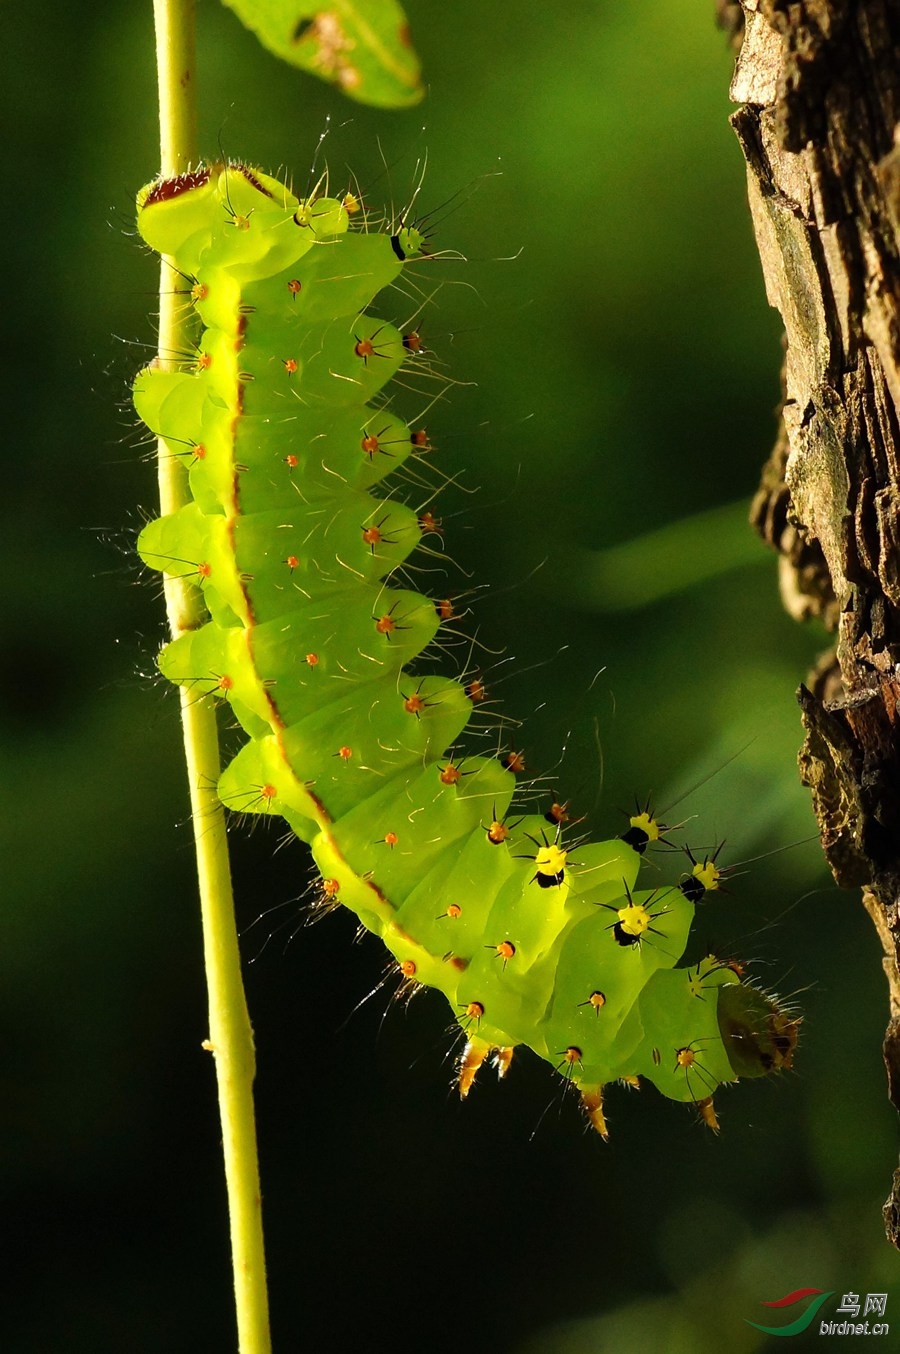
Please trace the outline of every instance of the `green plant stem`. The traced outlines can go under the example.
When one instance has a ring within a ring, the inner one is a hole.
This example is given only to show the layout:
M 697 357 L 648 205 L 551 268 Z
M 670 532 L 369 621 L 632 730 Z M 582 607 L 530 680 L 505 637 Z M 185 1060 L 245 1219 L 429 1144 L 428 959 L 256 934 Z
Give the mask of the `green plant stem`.
M 204 952 L 209 998 L 209 1047 L 215 1058 L 229 1212 L 237 1322 L 240 1354 L 268 1354 L 271 1349 L 253 1094 L 255 1063 L 253 1037 L 243 988 L 224 815 L 216 790 L 220 764 L 214 702 L 181 686 L 181 706 L 200 891 Z M 194 0 L 154 0 L 158 62 L 162 175 L 170 176 L 183 172 L 197 161 L 195 74 Z M 172 262 L 164 257 L 161 265 L 159 359 L 162 368 L 178 368 L 178 355 L 191 347 L 191 313 Z M 185 580 L 166 578 L 165 589 L 168 616 L 173 638 L 202 624 L 205 617 L 201 589 Z M 189 500 L 187 472 L 161 439 L 158 459 L 161 512 L 168 515 Z

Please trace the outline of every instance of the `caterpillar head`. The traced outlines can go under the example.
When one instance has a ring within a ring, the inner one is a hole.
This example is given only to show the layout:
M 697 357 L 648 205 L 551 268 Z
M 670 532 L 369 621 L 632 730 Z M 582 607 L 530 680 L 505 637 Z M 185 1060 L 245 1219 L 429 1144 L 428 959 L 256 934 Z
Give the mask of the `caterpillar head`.
M 332 239 L 347 231 L 348 213 L 338 201 L 325 197 L 314 197 L 300 202 L 287 186 L 258 169 L 242 163 L 217 162 L 209 166 L 200 165 L 177 176 L 159 177 L 143 187 L 137 195 L 138 225 L 142 237 L 156 252 L 177 258 L 180 271 L 194 275 L 211 250 L 217 266 L 238 269 L 247 277 L 270 275 L 322 239 Z

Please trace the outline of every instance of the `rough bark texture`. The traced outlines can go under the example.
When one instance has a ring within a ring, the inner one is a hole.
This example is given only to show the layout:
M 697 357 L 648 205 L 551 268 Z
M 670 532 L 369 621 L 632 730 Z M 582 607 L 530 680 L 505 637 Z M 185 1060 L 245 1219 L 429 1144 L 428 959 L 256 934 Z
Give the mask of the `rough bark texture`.
M 756 528 L 780 552 L 782 591 L 786 607 L 797 619 L 818 615 L 835 634 L 835 646 L 799 693 L 806 738 L 800 757 L 801 777 L 811 788 L 826 856 L 839 885 L 860 888 L 884 947 L 891 1016 L 884 1044 L 890 1098 L 900 1107 L 900 558 L 900 0 L 742 0 L 743 35 L 731 0 L 716 1 L 739 50 L 731 95 L 741 107 L 731 118 L 747 162 L 749 198 L 769 301 L 782 315 L 786 332 L 781 427 L 752 510 Z M 900 1169 L 884 1211 L 888 1237 L 900 1247 Z

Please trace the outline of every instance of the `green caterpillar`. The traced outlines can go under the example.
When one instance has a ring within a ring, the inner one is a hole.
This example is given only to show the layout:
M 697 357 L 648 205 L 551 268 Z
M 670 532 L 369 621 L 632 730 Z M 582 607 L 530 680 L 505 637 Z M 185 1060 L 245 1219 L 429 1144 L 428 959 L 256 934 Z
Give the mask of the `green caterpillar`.
M 426 434 L 405 424 L 380 392 L 420 344 L 365 309 L 412 261 L 428 258 L 427 240 L 415 224 L 402 219 L 383 231 L 349 227 L 357 199 L 298 198 L 282 183 L 242 164 L 218 165 L 149 184 L 138 196 L 139 232 L 182 276 L 203 328 L 196 349 L 175 373 L 150 365 L 135 379 L 134 402 L 141 419 L 190 467 L 191 504 L 143 529 L 139 553 L 151 567 L 200 582 L 211 620 L 163 649 L 159 667 L 170 680 L 225 699 L 250 739 L 220 777 L 219 796 L 233 810 L 281 815 L 311 848 L 323 901 L 348 906 L 389 948 L 401 986 L 438 988 L 467 1036 L 458 1076 L 463 1096 L 488 1054 L 504 1074 L 516 1045 L 525 1043 L 579 1089 L 589 1120 L 604 1137 L 603 1084 L 647 1078 L 668 1098 L 698 1105 L 705 1122 L 717 1127 L 711 1092 L 720 1084 L 790 1065 L 798 1023 L 770 996 L 743 981 L 741 967 L 709 956 L 690 967 L 674 967 L 685 951 L 695 906 L 721 879 L 714 859 L 693 860 L 679 884 L 651 890 L 635 889 L 644 849 L 666 831 L 647 810 L 635 814 L 624 837 L 595 843 L 576 838 L 565 807 L 555 803 L 544 816 L 517 805 L 515 775 L 523 760 L 470 754 L 461 740 L 485 689 L 480 678 L 461 682 L 412 670 L 452 614 L 452 605 L 397 585 L 398 570 L 437 522 L 375 487 L 429 447 Z

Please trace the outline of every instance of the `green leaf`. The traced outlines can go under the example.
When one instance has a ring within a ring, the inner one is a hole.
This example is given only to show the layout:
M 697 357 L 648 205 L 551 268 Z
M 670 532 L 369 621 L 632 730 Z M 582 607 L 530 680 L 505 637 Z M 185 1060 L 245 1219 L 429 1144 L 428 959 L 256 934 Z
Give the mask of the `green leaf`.
M 286 61 L 337 85 L 345 94 L 361 102 L 384 107 L 399 107 L 417 103 L 423 95 L 418 57 L 410 45 L 406 16 L 396 0 L 330 0 L 327 6 L 296 0 L 223 0 L 270 51 Z

